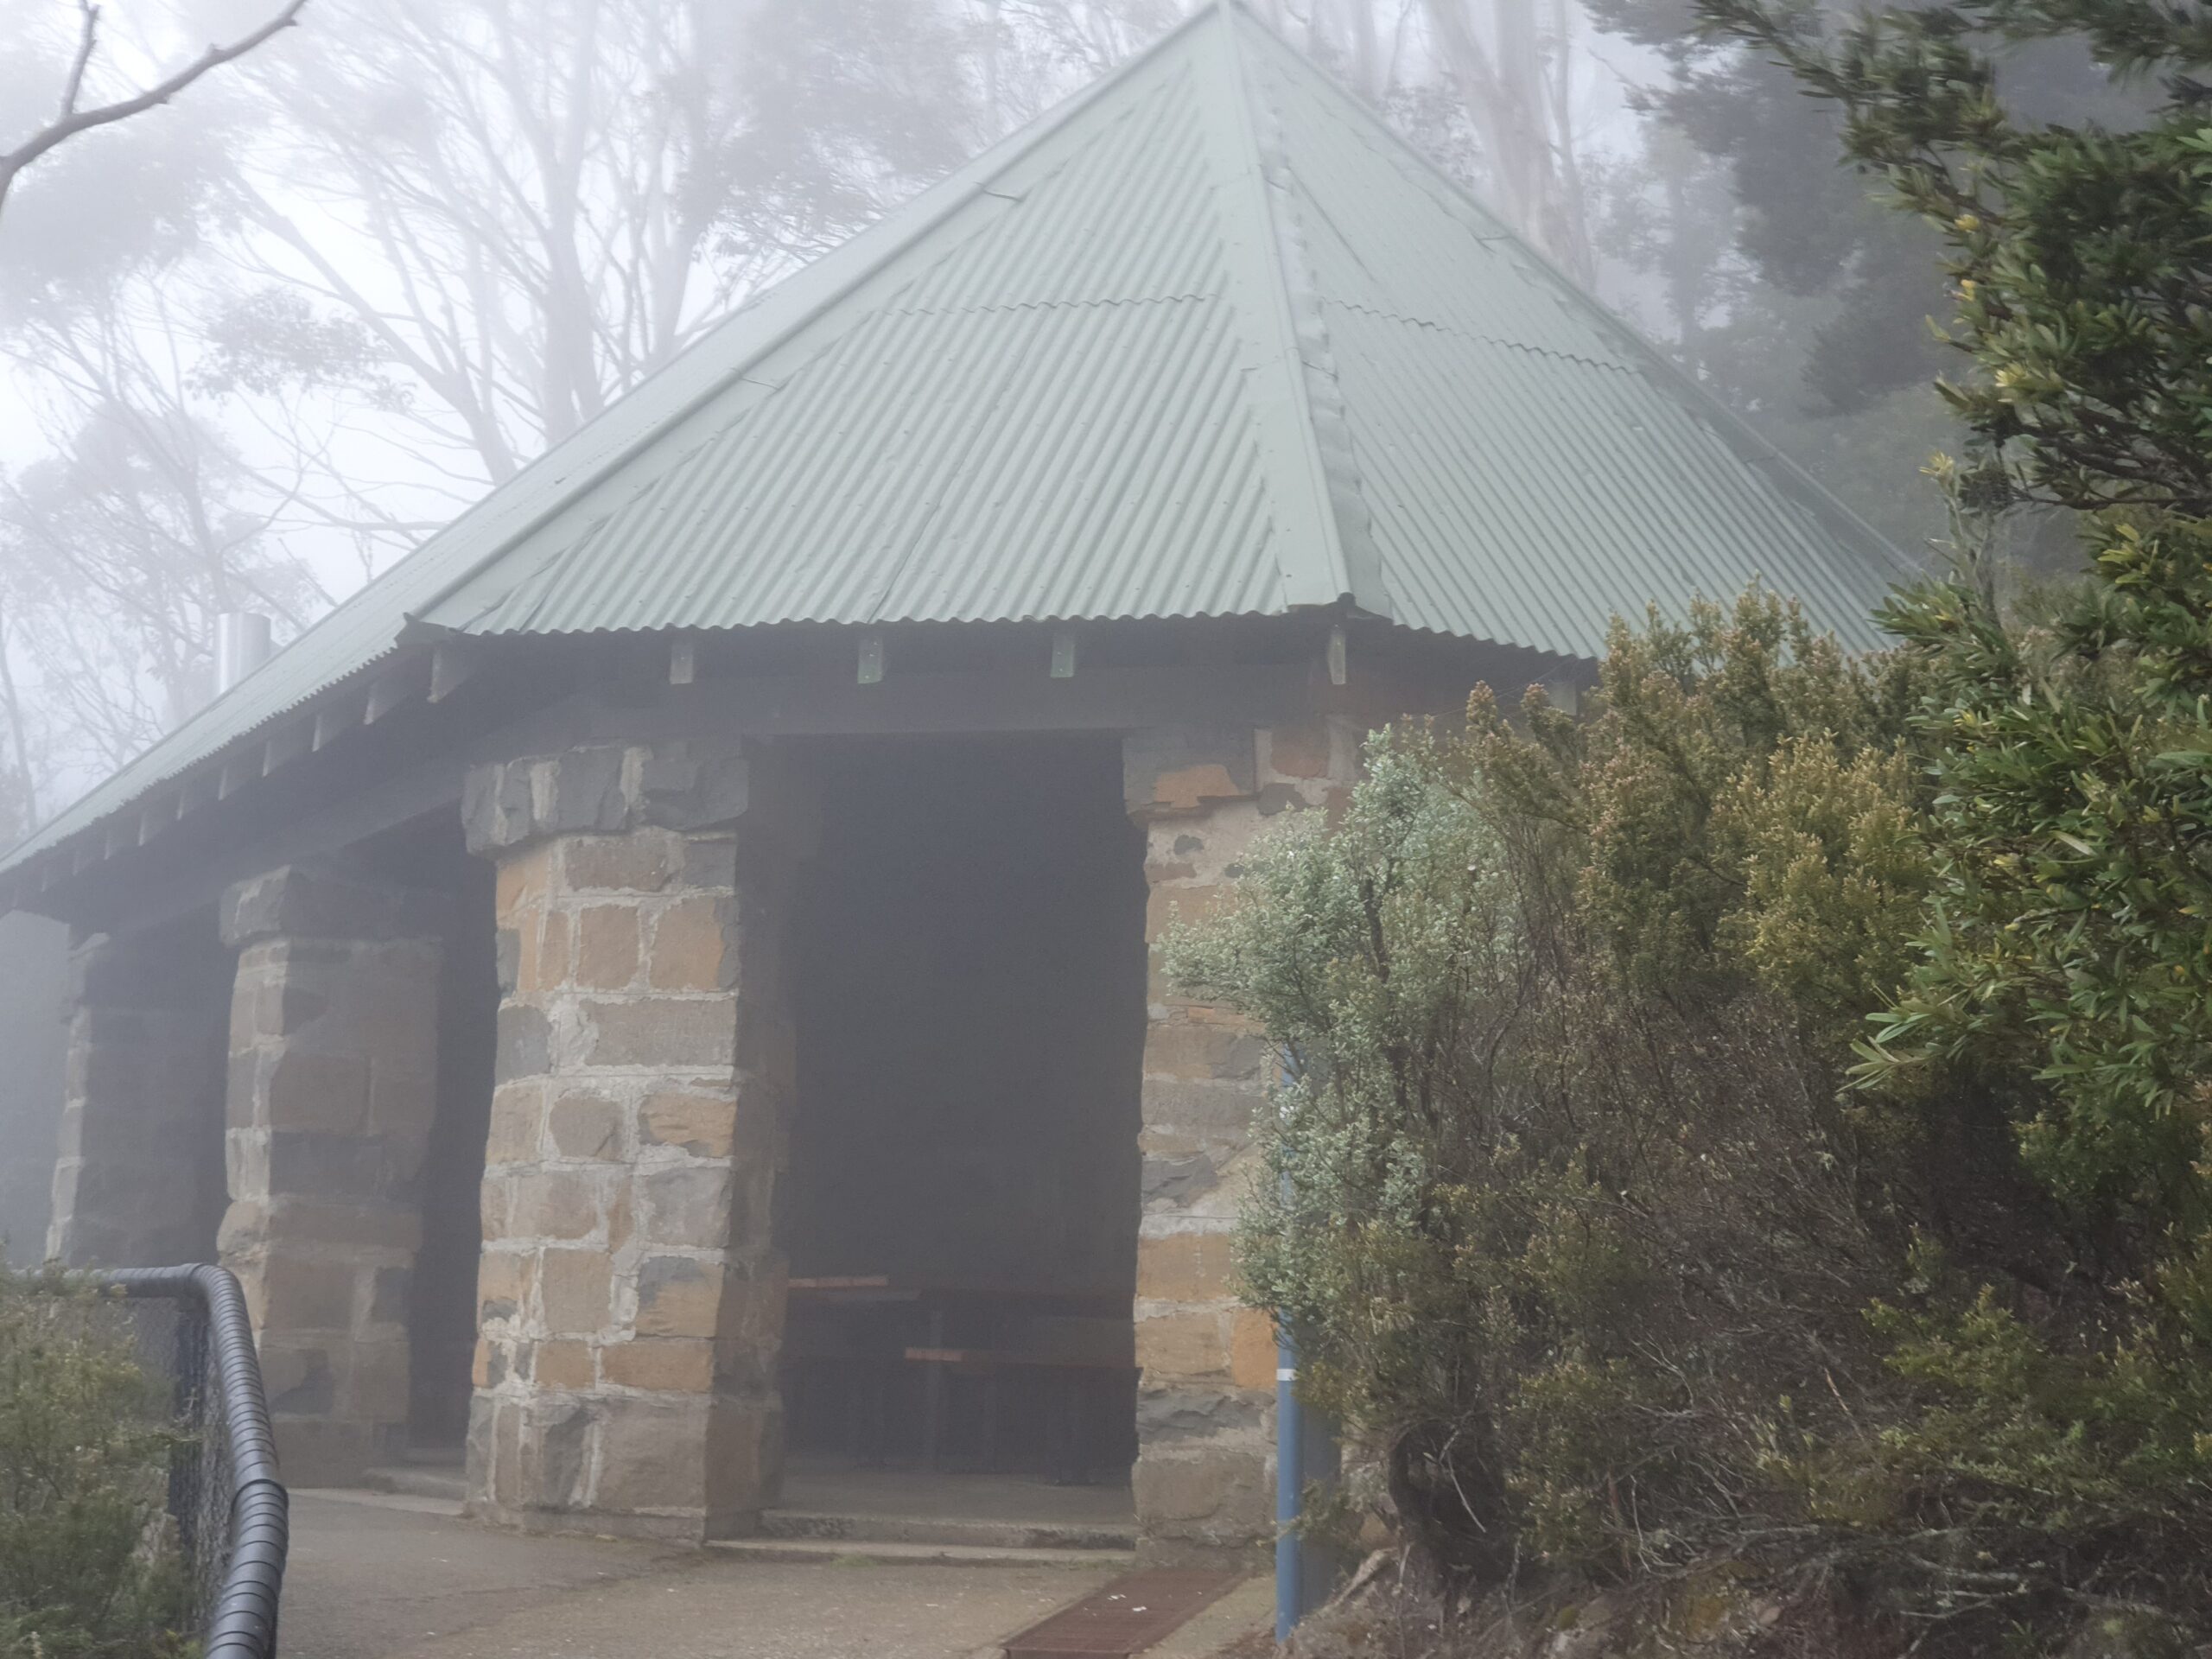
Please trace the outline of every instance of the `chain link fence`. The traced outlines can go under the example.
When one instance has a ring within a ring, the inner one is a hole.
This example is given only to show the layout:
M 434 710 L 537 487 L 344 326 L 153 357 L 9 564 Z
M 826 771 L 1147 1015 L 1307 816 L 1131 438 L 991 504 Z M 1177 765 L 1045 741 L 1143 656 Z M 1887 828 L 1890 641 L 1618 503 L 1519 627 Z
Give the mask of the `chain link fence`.
M 241 1292 L 235 1278 L 221 1267 L 198 1266 L 109 1271 L 93 1278 L 121 1292 L 141 1364 L 150 1376 L 165 1381 L 177 1438 L 168 1474 L 168 1506 L 192 1588 L 194 1625 L 201 1631 L 203 1659 L 266 1659 L 276 1652 L 279 1599 L 289 1539 L 287 1497 L 278 1479 L 262 1381 Z

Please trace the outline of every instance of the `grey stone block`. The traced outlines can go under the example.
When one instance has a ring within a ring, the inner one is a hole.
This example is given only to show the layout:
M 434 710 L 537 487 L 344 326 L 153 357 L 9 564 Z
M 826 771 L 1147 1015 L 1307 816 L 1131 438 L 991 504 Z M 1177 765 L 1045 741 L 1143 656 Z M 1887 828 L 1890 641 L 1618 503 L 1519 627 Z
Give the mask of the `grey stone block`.
M 497 1041 L 494 1082 L 499 1083 L 543 1074 L 550 1069 L 551 1035 L 550 1024 L 543 1010 L 525 1004 L 510 1004 L 501 1007 L 497 1017 Z

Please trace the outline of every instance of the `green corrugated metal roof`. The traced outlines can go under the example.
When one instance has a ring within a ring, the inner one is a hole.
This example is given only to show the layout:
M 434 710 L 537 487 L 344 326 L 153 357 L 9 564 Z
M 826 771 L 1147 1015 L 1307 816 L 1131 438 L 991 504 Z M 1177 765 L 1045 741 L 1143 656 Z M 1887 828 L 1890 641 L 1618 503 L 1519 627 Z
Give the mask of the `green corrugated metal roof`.
M 760 626 L 1275 614 L 1344 603 L 1417 629 L 1594 657 L 1611 615 L 1695 592 L 1725 596 L 1759 573 L 1855 646 L 1873 643 L 1866 613 L 1904 567 L 1895 553 L 1449 184 L 1353 99 L 1239 10 L 1208 8 L 1136 60 L 747 308 L 356 595 L 263 669 L 16 849 L 2 868 L 69 837 L 391 652 L 410 619 L 482 636 Z

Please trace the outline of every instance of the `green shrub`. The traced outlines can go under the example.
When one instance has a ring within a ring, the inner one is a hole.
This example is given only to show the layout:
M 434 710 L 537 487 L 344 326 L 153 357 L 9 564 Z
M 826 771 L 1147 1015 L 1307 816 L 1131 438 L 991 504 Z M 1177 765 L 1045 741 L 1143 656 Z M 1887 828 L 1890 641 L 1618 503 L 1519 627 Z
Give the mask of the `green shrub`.
M 1915 902 L 1927 868 L 1911 837 L 1891 681 L 1845 662 L 1775 598 L 1751 594 L 1730 614 L 1703 607 L 1689 626 L 1616 633 L 1595 717 L 1578 723 L 1536 702 L 1521 736 L 1479 699 L 1466 737 L 1403 730 L 1378 739 L 1336 833 L 1309 827 L 1278 839 L 1248 861 L 1244 903 L 1169 942 L 1168 971 L 1261 1019 L 1296 1065 L 1263 1137 L 1270 1175 L 1252 1196 L 1240 1253 L 1251 1300 L 1288 1316 L 1313 1395 L 1385 1444 L 1397 1508 L 1437 1560 L 1480 1580 L 1540 1556 L 1594 1569 L 1689 1561 L 1787 1499 L 1766 1471 L 1781 1399 L 1808 1374 L 1866 1378 L 1880 1370 L 1862 1311 L 1889 1283 L 1885 1243 L 1860 1203 L 1861 1134 L 1834 1099 L 1848 1055 L 1837 1011 L 1897 959 L 1893 912 Z
M 2050 1152 L 2112 1090 L 2050 1063 L 2075 1037 L 2026 991 L 1974 1000 L 1987 1023 L 1939 1040 L 1919 1007 L 1942 980 L 1944 930 L 1986 940 L 2018 969 L 2112 925 L 2147 952 L 2189 933 L 2181 918 L 2113 920 L 2110 897 L 2093 897 L 2049 938 L 1960 903 L 1997 790 L 1944 719 L 1974 689 L 1946 648 L 1918 642 L 1872 662 L 1846 662 L 1778 601 L 1753 592 L 1732 610 L 1616 633 L 1587 715 L 1573 721 L 1535 698 L 1512 725 L 1479 693 L 1464 734 L 1406 729 L 1378 736 L 1337 830 L 1301 824 L 1256 850 L 1238 906 L 1170 938 L 1168 971 L 1262 1021 L 1295 1069 L 1260 1133 L 1268 1158 L 1239 1241 L 1247 1297 L 1290 1322 L 1309 1392 L 1382 1450 L 1395 1510 L 1431 1560 L 1465 1585 L 1495 1585 L 1535 1564 L 1610 1580 L 1690 1573 L 1719 1559 L 1850 1585 L 1866 1607 L 1908 1623 L 1928 1650 L 1979 1654 L 2001 1638 L 2042 1652 L 2098 1608 L 2194 1629 L 2210 1614 L 2212 1244 L 2188 1224 L 2196 1120 L 2102 1147 L 2126 1204 L 2075 1181 L 2087 1155 Z M 2130 766 L 2150 765 L 2177 734 L 2146 720 L 2133 728 Z M 2039 798 L 2121 798 L 2078 778 L 2048 780 Z M 2190 1016 L 2166 1025 L 2187 1075 Z M 2112 941 L 2092 947 L 2110 972 L 2131 959 Z
M 110 1299 L 48 1274 L 22 1275 L 0 1265 L 0 1655 L 8 1659 L 95 1659 L 106 1656 L 181 1655 L 188 1647 L 175 1628 L 184 1611 L 183 1579 L 168 1538 L 164 1512 L 165 1478 L 176 1434 L 167 1426 L 162 1395 L 136 1363 L 126 1323 Z
M 1698 0 L 1706 20 L 1770 54 L 1842 115 L 1846 155 L 1944 238 L 1964 376 L 1944 391 L 1974 438 L 1966 464 L 1937 458 L 1964 531 L 1957 573 L 1897 595 L 1883 613 L 1897 648 L 1850 664 L 1771 600 L 1614 634 L 1591 719 L 1531 703 L 1516 730 L 1479 694 L 1465 737 L 1392 735 L 1336 839 L 1300 836 L 1259 860 L 1250 903 L 1179 944 L 1173 965 L 1194 985 L 1253 1012 L 1299 1057 L 1242 1248 L 1249 1296 L 1290 1320 L 1316 1391 L 1382 1444 L 1405 1522 L 1446 1571 L 1493 1582 L 1532 1560 L 1630 1577 L 1746 1560 L 1830 1587 L 1893 1621 L 1883 1645 L 1953 1654 L 2196 1650 L 2212 1619 L 2212 130 L 2204 114 L 2212 39 L 2203 10 L 2144 0 L 1944 0 L 1843 20 L 1802 0 Z M 2021 121 L 2000 99 L 1997 48 L 2062 37 L 2162 92 L 2129 130 Z M 2003 604 L 1986 550 L 2019 501 L 2079 512 L 2091 560 L 2079 584 L 2037 612 Z

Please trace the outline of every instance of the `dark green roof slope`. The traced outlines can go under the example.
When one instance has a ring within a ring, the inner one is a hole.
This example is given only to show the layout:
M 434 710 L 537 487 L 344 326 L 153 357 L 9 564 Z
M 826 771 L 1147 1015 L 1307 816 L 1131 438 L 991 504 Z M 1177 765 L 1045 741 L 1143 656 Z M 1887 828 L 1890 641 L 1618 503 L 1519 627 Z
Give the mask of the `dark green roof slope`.
M 740 312 L 592 423 L 478 504 L 251 677 L 10 855 L 10 865 L 82 830 L 390 652 L 410 620 L 480 636 L 841 624 L 1264 615 L 1344 604 L 1415 629 L 1590 658 L 1611 615 L 1767 578 L 1855 647 L 1873 642 L 1866 614 L 1904 566 L 1893 551 L 1470 201 L 1341 90 L 1242 11 L 1225 3 L 1197 15 L 1144 54 Z

